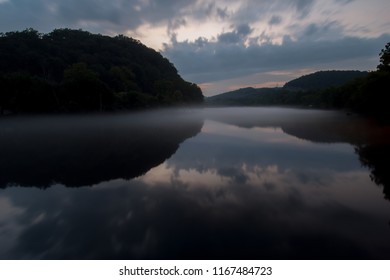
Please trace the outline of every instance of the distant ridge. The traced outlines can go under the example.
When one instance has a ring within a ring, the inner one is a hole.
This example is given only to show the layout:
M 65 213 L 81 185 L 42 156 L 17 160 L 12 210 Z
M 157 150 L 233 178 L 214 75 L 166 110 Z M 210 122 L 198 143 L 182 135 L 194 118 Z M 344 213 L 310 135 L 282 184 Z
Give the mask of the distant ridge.
M 284 91 L 282 88 L 257 88 L 247 87 L 213 96 L 206 98 L 206 104 L 213 105 L 258 105 L 269 104 L 269 98 L 270 94 L 276 96 L 272 93 Z
M 302 76 L 296 79 L 290 81 L 285 84 L 283 88 L 287 89 L 300 90 L 319 90 L 328 88 L 341 86 L 354 79 L 364 77 L 368 75 L 368 72 L 357 71 L 349 70 L 343 71 L 333 70 L 331 71 L 321 71 Z
M 308 100 L 304 100 L 299 96 L 297 96 L 298 92 L 318 91 L 341 86 L 353 80 L 367 76 L 369 72 L 355 71 L 339 71 L 333 70 L 331 71 L 321 71 L 306 75 L 290 81 L 286 83 L 283 87 L 267 88 L 255 88 L 249 87 L 223 93 L 210 97 L 206 98 L 206 104 L 213 105 L 228 105 L 232 106 L 237 105 L 255 106 L 260 105 L 310 105 L 312 102 Z

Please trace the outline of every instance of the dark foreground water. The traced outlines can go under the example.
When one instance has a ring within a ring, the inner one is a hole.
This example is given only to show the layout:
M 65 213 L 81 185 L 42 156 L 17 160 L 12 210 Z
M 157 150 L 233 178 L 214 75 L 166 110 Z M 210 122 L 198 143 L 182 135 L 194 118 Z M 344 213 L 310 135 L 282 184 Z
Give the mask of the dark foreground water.
M 220 108 L 216 109 L 188 109 L 112 115 L 9 117 L 0 119 L 0 259 L 390 259 L 390 181 L 389 177 L 390 129 L 369 120 L 347 115 L 342 112 L 277 108 Z

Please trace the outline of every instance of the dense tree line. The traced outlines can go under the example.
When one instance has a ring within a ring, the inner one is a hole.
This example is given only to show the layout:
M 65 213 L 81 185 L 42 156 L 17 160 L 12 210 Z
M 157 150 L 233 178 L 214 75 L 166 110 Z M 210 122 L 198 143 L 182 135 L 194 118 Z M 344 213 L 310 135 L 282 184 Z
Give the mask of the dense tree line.
M 336 87 L 341 86 L 350 81 L 357 78 L 365 77 L 369 72 L 355 71 L 338 71 L 334 70 L 332 71 L 321 71 L 306 75 L 300 77 L 291 81 L 287 82 L 283 87 L 284 89 L 297 90 L 321 90 L 327 88 Z
M 301 103 L 304 105 L 311 104 L 316 107 L 339 108 L 345 108 L 353 110 L 363 114 L 370 115 L 388 121 L 390 120 L 390 112 L 387 107 L 390 78 L 390 41 L 380 53 L 380 63 L 377 67 L 377 71 L 373 71 L 362 77 L 354 79 L 346 84 L 336 87 L 332 87 L 321 90 L 312 90 L 300 92 L 301 98 Z
M 195 84 L 183 80 L 179 75 L 174 65 L 156 51 L 147 47 L 137 40 L 121 35 L 114 37 L 92 34 L 86 31 L 67 29 L 57 29 L 47 34 L 42 34 L 32 29 L 27 29 L 23 31 L 0 33 L 0 110 L 17 112 L 99 111 L 121 109 L 126 109 L 164 105 L 199 103 L 203 101 L 203 96 L 199 87 Z
M 298 105 L 322 107 L 334 107 L 337 101 L 334 95 L 334 90 L 347 83 L 358 78 L 363 78 L 367 76 L 369 72 L 351 71 L 321 71 L 303 76 L 286 83 L 282 88 L 245 88 L 215 96 L 207 99 L 208 104 L 241 105 Z
M 248 106 L 265 105 L 288 105 L 305 106 L 321 108 L 330 108 L 349 109 L 385 120 L 390 122 L 390 111 L 387 107 L 390 77 L 390 43 L 389 42 L 380 53 L 380 63 L 377 67 L 376 71 L 369 72 L 347 71 L 327 71 L 319 72 L 299 78 L 288 83 L 282 88 L 245 88 L 211 97 L 207 99 L 207 103 L 211 105 L 244 105 Z

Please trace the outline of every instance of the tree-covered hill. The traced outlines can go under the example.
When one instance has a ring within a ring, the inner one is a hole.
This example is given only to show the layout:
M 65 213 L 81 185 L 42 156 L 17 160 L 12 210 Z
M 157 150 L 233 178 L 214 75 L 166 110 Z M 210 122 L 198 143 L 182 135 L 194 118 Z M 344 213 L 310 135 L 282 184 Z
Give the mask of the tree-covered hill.
M 21 31 L 0 33 L 0 109 L 15 112 L 47 112 L 70 111 L 97 111 L 157 106 L 163 105 L 199 103 L 203 101 L 203 96 L 199 87 L 195 84 L 183 80 L 179 75 L 174 65 L 156 51 L 147 47 L 137 40 L 121 35 L 111 37 L 80 30 L 64 29 L 57 29 L 47 34 L 42 34 L 32 29 Z
M 296 79 L 289 81 L 284 86 L 285 89 L 298 90 L 319 90 L 328 88 L 341 86 L 355 79 L 367 76 L 369 72 L 355 71 L 338 71 L 335 70 L 331 71 L 321 71 L 302 76 Z
M 380 53 L 379 64 L 376 71 L 369 72 L 349 71 L 325 71 L 313 73 L 288 82 L 283 88 L 275 88 L 271 89 L 263 88 L 258 89 L 250 88 L 241 89 L 207 98 L 206 103 L 210 105 L 248 105 L 252 106 L 259 105 L 283 105 L 306 106 L 322 108 L 339 108 L 351 110 L 364 114 L 372 116 L 390 123 L 390 110 L 388 110 L 388 91 L 390 79 L 390 41 Z
M 245 106 L 268 105 L 277 105 L 283 102 L 281 99 L 287 91 L 280 88 L 255 88 L 250 87 L 246 88 L 243 88 L 206 98 L 206 103 L 209 105 L 238 106 Z
M 281 88 L 243 88 L 207 98 L 206 103 L 212 105 L 288 105 L 319 105 L 317 101 L 312 99 L 311 96 L 313 93 L 318 91 L 341 86 L 358 78 L 364 77 L 368 76 L 368 72 L 352 71 L 320 71 L 300 77 L 288 82 Z

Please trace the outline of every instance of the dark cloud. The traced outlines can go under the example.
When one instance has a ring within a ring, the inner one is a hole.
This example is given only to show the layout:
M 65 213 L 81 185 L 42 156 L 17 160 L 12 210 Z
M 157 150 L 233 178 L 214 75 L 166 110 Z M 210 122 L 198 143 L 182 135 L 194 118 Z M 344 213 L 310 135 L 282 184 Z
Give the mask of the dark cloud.
M 224 43 L 238 43 L 240 40 L 240 35 L 235 32 L 225 32 L 227 33 L 223 33 L 218 36 L 218 41 Z
M 253 30 L 249 25 L 250 24 L 242 24 L 238 26 L 237 25 L 236 32 L 238 34 L 244 36 L 250 35 L 251 34 Z
M 227 7 L 223 8 L 217 8 L 216 10 L 217 14 L 220 19 L 227 19 L 228 17 L 228 12 Z
M 170 35 L 172 37 L 175 33 L 175 31 L 181 27 L 186 25 L 187 23 L 187 21 L 186 20 L 182 18 L 177 18 L 179 19 L 176 19 L 169 21 L 168 26 L 168 35 Z
M 81 1 L 75 0 L 65 1 L 53 1 L 51 5 L 55 11 L 54 13 L 64 21 L 69 21 L 69 22 L 82 20 L 87 21 L 101 21 L 101 20 L 113 23 L 114 24 L 119 24 L 121 21 L 121 8 L 131 8 L 129 7 L 121 7 L 114 5 L 106 5 L 106 2 L 101 0 L 96 1 L 88 0 Z M 49 7 L 51 6 L 47 1 L 45 4 Z
M 213 81 L 252 74 L 264 71 L 270 71 L 278 69 L 293 69 L 299 67 L 307 67 L 341 61 L 361 58 L 376 57 L 381 48 L 390 40 L 389 34 L 374 38 L 368 38 L 348 37 L 330 40 L 321 40 L 319 36 L 314 40 L 308 40 L 304 37 L 312 36 L 329 27 L 320 27 L 316 25 L 310 25 L 306 29 L 300 40 L 296 41 L 292 40 L 289 36 L 285 36 L 282 45 L 266 44 L 260 45 L 254 44 L 247 47 L 242 44 L 227 44 L 239 40 L 237 32 L 233 32 L 221 34 L 216 42 L 212 41 L 202 41 L 202 48 L 199 43 L 191 42 L 176 42 L 170 46 L 166 45 L 163 54 L 171 60 L 183 74 L 189 77 L 195 82 L 204 82 Z
M 159 22 L 172 20 L 176 18 L 180 18 L 183 14 L 183 9 L 188 8 L 197 1 L 191 0 L 171 0 L 161 1 L 155 0 L 145 1 L 139 0 L 140 4 L 137 4 L 142 8 L 137 15 L 145 22 L 154 24 Z M 208 7 L 204 7 L 203 11 L 207 11 Z
M 343 36 L 343 28 L 338 22 L 332 21 L 334 22 L 329 22 L 322 24 L 312 23 L 308 25 L 301 31 L 297 31 L 300 40 L 332 40 L 340 38 L 344 37 Z
M 298 13 L 300 18 L 303 18 L 307 16 L 310 12 L 313 5 L 315 1 L 313 0 L 292 0 L 293 5 L 295 5 L 295 7 Z
M 300 20 L 308 16 L 312 10 L 313 7 L 316 1 L 314 0 L 282 0 L 268 1 L 248 0 L 244 1 L 237 11 L 231 16 L 233 21 L 240 22 L 248 22 L 253 23 L 268 17 L 269 13 L 282 13 L 288 11 L 288 13 L 293 15 L 296 18 Z
M 294 14 L 296 18 L 301 19 L 307 16 L 311 12 L 316 0 L 284 0 L 266 1 L 250 0 L 242 1 L 236 10 L 229 8 L 229 2 L 220 3 L 208 2 L 201 4 L 194 0 L 168 0 L 164 1 L 152 0 L 147 1 L 139 0 L 114 0 L 109 2 L 101 0 L 37 0 L 33 1 L 25 0 L 10 0 L 1 3 L 0 16 L 0 31 L 7 31 L 32 27 L 44 32 L 60 27 L 83 28 L 93 32 L 106 33 L 122 33 L 128 30 L 134 30 L 143 24 L 157 25 L 164 24 L 168 26 L 168 34 L 178 23 L 182 26 L 186 16 L 202 21 L 212 18 L 227 21 L 237 26 L 243 23 L 252 23 L 268 17 L 269 13 L 282 13 L 287 11 Z M 269 21 L 270 25 L 280 24 L 281 16 L 273 16 Z M 336 4 L 341 5 L 349 3 L 354 0 L 334 0 Z
M 218 41 L 222 43 L 227 43 L 229 44 L 234 43 L 238 43 L 243 40 L 245 40 L 247 36 L 251 34 L 253 30 L 248 24 L 242 24 L 238 26 L 237 26 L 235 30 L 231 32 L 229 32 L 223 33 L 218 36 Z
M 205 47 L 208 43 L 208 40 L 206 38 L 200 37 L 199 38 L 195 40 L 195 44 L 199 47 L 197 48 L 201 48 Z
M 124 26 L 135 27 L 141 23 L 141 18 L 137 17 L 134 8 L 138 1 L 111 1 L 109 6 L 106 1 L 80 0 L 78 1 L 74 0 L 66 1 L 56 0 L 52 1 L 44 0 L 31 1 L 25 0 L 14 0 L 3 4 L 0 14 L 0 30 L 4 31 L 17 30 L 29 27 L 33 27 L 43 32 L 47 32 L 59 27 L 85 28 L 91 31 L 103 32 L 115 29 L 120 32 L 124 30 Z
M 123 1 L 119 0 L 114 0 L 109 2 L 101 0 L 71 0 L 67 1 L 61 0 L 38 0 L 34 1 L 22 0 L 14 0 L 2 4 L 0 11 L 0 31 L 7 31 L 32 27 L 45 32 L 49 31 L 56 27 L 86 28 L 91 31 L 106 32 L 114 32 L 121 33 L 130 29 L 135 29 L 144 23 L 157 24 L 162 22 L 162 21 L 176 25 L 181 21 L 181 11 L 195 3 L 195 0 L 170 0 L 162 1 L 152 0 L 148 1 L 136 0 Z
M 14 1 L 10 1 L 0 4 L 0 31 L 7 31 L 26 28 L 27 27 L 32 27 L 43 26 L 46 21 L 50 21 L 52 17 L 47 13 L 49 12 L 46 6 L 42 1 L 34 1 L 34 2 L 26 0 L 16 0 Z
M 315 24 L 311 24 L 305 29 L 304 33 L 306 36 L 310 36 L 318 32 L 319 29 L 317 25 Z
M 274 14 L 268 22 L 269 25 L 278 25 L 282 22 L 282 18 L 279 16 L 275 15 Z

